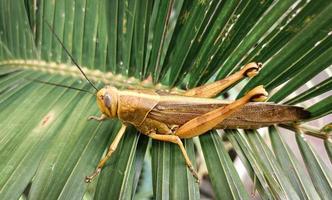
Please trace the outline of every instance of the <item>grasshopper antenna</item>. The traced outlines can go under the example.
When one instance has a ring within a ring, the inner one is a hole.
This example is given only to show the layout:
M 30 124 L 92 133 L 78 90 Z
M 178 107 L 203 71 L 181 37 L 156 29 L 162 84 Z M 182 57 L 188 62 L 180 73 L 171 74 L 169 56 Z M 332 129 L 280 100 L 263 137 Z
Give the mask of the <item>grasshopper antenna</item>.
M 56 83 L 53 83 L 40 80 L 34 79 L 24 78 L 27 80 L 36 82 L 45 84 L 49 85 L 62 87 L 70 89 L 77 90 L 82 92 L 86 92 L 94 95 L 95 94 L 90 91 L 82 89 L 69 86 Z
M 44 20 L 44 21 L 47 25 L 50 30 L 57 40 L 61 45 L 67 54 L 70 58 L 71 60 L 76 66 L 80 71 L 85 78 L 97 92 L 98 90 L 94 85 L 88 78 L 81 68 L 69 52 L 61 41 L 57 34 L 54 31 L 51 26 L 48 22 Z

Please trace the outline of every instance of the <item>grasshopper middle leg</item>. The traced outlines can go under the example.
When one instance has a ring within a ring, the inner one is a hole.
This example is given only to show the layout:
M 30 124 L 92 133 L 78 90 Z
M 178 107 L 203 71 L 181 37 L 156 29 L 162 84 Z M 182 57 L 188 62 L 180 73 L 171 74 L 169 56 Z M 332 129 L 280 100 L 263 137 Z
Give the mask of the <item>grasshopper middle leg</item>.
M 252 77 L 258 74 L 259 70 L 260 69 L 262 64 L 253 62 L 245 65 L 242 69 L 235 73 L 229 76 L 224 79 L 216 81 L 212 83 L 204 85 L 188 90 L 184 93 L 182 95 L 186 96 L 201 97 L 210 98 L 214 97 L 220 93 L 224 90 L 240 80 L 245 77 Z
M 174 135 L 166 135 L 153 133 L 149 133 L 151 134 L 147 135 L 153 139 L 163 141 L 171 142 L 176 144 L 179 146 L 182 153 L 185 159 L 186 164 L 188 168 L 196 180 L 196 182 L 200 182 L 199 181 L 198 175 L 194 168 L 192 164 L 181 140 L 178 136 Z

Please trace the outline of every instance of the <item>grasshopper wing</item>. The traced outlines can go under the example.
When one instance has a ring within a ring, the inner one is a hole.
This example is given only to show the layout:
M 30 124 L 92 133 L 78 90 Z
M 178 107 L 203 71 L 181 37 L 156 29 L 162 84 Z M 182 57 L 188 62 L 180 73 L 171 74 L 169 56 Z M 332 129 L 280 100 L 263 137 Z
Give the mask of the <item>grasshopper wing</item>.
M 309 112 L 300 107 L 267 103 L 249 103 L 219 124 L 216 128 L 225 129 L 232 129 L 236 128 L 247 129 L 254 129 L 275 124 L 285 124 L 306 119 L 310 116 Z M 170 125 L 181 125 L 190 120 L 198 116 L 213 110 L 227 105 L 224 101 L 220 101 L 212 99 L 206 99 L 203 102 L 201 98 L 198 101 L 197 98 L 188 98 L 184 97 L 182 101 L 178 100 L 161 100 L 150 112 L 147 117 L 164 123 Z

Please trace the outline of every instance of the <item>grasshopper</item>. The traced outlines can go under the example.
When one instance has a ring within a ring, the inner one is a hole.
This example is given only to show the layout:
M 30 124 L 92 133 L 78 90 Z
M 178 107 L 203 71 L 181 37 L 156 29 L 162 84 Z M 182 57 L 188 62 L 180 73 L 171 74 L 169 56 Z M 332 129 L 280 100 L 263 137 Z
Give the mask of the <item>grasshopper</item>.
M 127 126 L 131 125 L 135 127 L 143 134 L 155 140 L 170 142 L 179 146 L 187 166 L 197 182 L 199 181 L 197 173 L 193 166 L 183 145 L 181 139 L 192 138 L 203 134 L 212 129 L 255 129 L 276 124 L 286 124 L 295 122 L 309 117 L 309 112 L 300 107 L 261 102 L 266 100 L 268 95 L 263 86 L 258 86 L 251 90 L 241 98 L 231 102 L 212 98 L 247 76 L 250 78 L 258 74 L 262 64 L 253 62 L 246 65 L 237 72 L 222 80 L 191 89 L 181 93 L 153 90 L 119 90 L 111 86 L 107 86 L 99 90 L 94 86 L 54 32 L 48 23 L 47 24 L 52 32 L 72 61 L 96 91 L 96 96 L 97 104 L 101 113 L 99 117 L 95 116 L 91 116 L 87 119 L 101 121 L 111 118 L 117 118 L 121 121 L 122 125 L 114 140 L 111 144 L 105 156 L 100 160 L 95 171 L 90 175 L 85 177 L 85 182 L 89 183 L 100 173 L 106 162 L 117 148 L 118 144 L 125 133 Z M 50 84 L 65 87 L 67 87 L 59 84 Z

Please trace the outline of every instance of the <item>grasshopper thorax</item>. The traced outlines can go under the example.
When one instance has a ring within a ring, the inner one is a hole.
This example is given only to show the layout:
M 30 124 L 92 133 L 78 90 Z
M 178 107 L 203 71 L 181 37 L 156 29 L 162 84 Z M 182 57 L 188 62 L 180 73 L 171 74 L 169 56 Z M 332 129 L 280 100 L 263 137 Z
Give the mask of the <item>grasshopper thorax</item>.
M 117 94 L 118 92 L 116 88 L 112 87 L 106 87 L 99 90 L 96 95 L 97 97 L 97 103 L 100 110 L 100 111 L 108 117 L 111 118 L 117 117 L 117 108 L 118 98 Z

